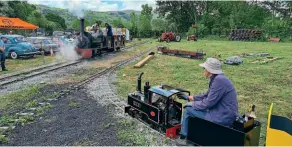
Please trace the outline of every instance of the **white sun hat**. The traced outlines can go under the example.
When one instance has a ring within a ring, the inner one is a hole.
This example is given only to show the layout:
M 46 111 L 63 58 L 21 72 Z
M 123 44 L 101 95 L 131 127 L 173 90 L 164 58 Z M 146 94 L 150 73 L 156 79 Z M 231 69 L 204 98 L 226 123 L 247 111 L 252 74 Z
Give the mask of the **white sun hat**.
M 221 67 L 221 63 L 218 59 L 214 58 L 207 58 L 207 59 L 204 63 L 200 64 L 199 65 L 199 66 L 204 68 L 208 71 L 213 74 L 219 74 L 223 73 Z

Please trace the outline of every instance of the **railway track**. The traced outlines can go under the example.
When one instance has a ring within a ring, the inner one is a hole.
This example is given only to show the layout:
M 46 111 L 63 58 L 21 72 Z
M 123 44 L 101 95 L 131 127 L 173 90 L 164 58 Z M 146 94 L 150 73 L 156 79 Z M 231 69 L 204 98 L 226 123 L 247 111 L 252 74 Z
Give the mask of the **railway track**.
M 125 60 L 121 61 L 116 64 L 101 71 L 79 82 L 78 84 L 63 91 L 62 92 L 62 93 L 67 95 L 70 94 L 70 91 L 78 90 L 79 89 L 95 79 L 105 76 L 107 77 L 114 73 L 118 68 L 123 66 L 129 63 L 137 58 L 142 57 L 140 56 L 147 54 L 145 53 L 149 53 L 154 49 L 150 49 L 148 50 L 143 52 L 139 54 L 137 54 Z M 126 105 L 126 103 L 125 102 L 122 106 L 118 104 L 117 103 L 123 102 L 121 101 L 114 101 L 109 98 L 106 99 L 109 101 L 119 109 L 123 112 L 124 112 L 124 108 Z M 150 129 L 158 134 L 163 137 L 165 136 L 165 134 L 156 130 L 152 128 L 147 124 L 143 122 L 133 119 L 135 121 L 142 124 L 149 129 Z M 63 96 L 61 94 L 57 99 Z M 174 144 L 174 140 L 170 140 L 173 142 Z M 102 96 L 107 96 L 106 94 Z
M 107 77 L 107 78 L 111 75 L 119 68 L 127 64 L 144 55 L 150 52 L 154 49 L 150 49 L 135 55 L 129 58 L 116 63 L 116 64 L 101 71 L 89 77 L 84 79 L 79 82 L 74 86 L 70 86 L 66 89 L 59 91 L 60 95 L 59 95 L 54 99 L 57 100 L 62 98 L 66 95 L 68 95 L 72 92 L 85 87 L 88 83 L 98 78 L 102 78 L 102 76 Z M 105 99 L 109 100 L 111 104 L 112 104 L 117 107 L 116 108 L 120 109 L 122 113 L 124 112 L 124 108 L 126 105 L 126 103 L 125 102 L 120 100 L 118 101 L 114 101 L 106 95 L 102 95 L 103 97 L 107 97 Z M 132 119 L 130 116 L 129 118 L 147 128 L 153 132 L 158 135 L 162 138 L 166 135 L 165 134 L 156 130 L 152 128 L 147 124 L 136 119 Z M 26 111 L 28 111 L 28 115 L 31 111 L 29 109 L 21 113 L 27 113 Z M 169 140 L 173 143 L 174 143 L 174 140 L 172 139 Z M 124 104 L 120 105 L 119 104 L 117 104 L 122 102 Z M 108 89 L 111 90 L 111 88 Z
M 46 66 L 39 68 L 27 71 L 20 73 L 15 74 L 8 76 L 7 76 L 0 78 L 0 87 L 2 87 L 13 83 L 18 81 L 22 81 L 29 78 L 39 75 L 45 74 L 45 73 L 60 69 L 66 67 L 78 64 L 84 61 L 81 59 L 79 60 L 67 63 L 60 63 L 47 66 Z M 120 49 L 121 51 L 126 50 L 130 48 L 144 44 L 150 41 L 143 41 L 145 42 L 136 43 L 132 45 L 124 47 Z M 107 53 L 103 54 L 105 55 L 109 54 Z

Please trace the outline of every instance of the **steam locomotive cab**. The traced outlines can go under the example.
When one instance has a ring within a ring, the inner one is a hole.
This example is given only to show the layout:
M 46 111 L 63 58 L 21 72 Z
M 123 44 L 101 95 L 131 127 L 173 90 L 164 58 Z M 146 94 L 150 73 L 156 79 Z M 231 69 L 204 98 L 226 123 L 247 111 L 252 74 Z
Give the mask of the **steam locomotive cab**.
M 143 73 L 140 73 L 138 80 L 138 84 L 137 91 L 128 95 L 128 106 L 125 107 L 125 113 L 127 113 L 131 116 L 147 123 L 151 125 L 151 127 L 166 134 L 167 137 L 172 138 L 176 138 L 179 133 L 181 126 L 180 124 L 182 111 L 182 104 L 176 101 L 178 97 L 177 98 L 177 94 L 184 92 L 188 92 L 190 95 L 190 92 L 184 90 L 178 89 L 165 85 L 158 86 L 150 88 L 149 82 L 146 82 L 144 88 L 144 92 L 141 91 L 141 77 Z

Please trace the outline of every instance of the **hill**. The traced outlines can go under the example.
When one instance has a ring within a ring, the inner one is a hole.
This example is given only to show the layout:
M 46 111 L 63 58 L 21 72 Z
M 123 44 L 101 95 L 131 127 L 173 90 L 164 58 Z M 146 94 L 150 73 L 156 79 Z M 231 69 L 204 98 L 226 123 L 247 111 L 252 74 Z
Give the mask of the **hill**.
M 135 12 L 133 13 L 140 14 L 140 12 L 139 11 L 129 10 L 125 10 L 123 11 L 110 11 L 106 12 L 90 11 L 85 11 L 84 14 L 85 14 L 84 18 L 90 22 L 92 22 L 96 20 L 100 20 L 104 22 L 107 22 L 112 23 L 113 20 L 121 19 L 122 22 L 128 22 L 130 19 L 130 13 Z M 43 5 L 36 5 L 36 8 L 42 12 L 42 14 L 53 13 L 58 15 L 64 18 L 68 27 L 72 26 L 72 22 L 78 18 L 75 16 L 66 9 L 56 8 L 50 7 Z

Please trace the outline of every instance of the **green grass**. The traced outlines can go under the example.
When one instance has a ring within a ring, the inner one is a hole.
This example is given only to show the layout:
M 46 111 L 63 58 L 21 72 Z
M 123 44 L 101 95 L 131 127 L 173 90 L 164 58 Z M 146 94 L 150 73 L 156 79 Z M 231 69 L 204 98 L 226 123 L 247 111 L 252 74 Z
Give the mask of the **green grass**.
M 36 95 L 39 91 L 41 87 L 40 85 L 34 85 L 29 87 L 28 87 L 19 91 L 17 91 L 3 95 L 0 95 L 0 102 L 1 100 L 0 107 L 0 111 L 4 112 L 8 112 L 15 109 L 25 107 L 26 103 L 27 105 L 28 106 L 34 104 L 32 103 L 27 104 L 29 101 L 29 99 Z
M 58 61 L 57 60 L 55 57 L 47 56 L 36 55 L 34 58 L 30 58 L 24 59 L 25 58 L 13 59 L 6 59 L 5 64 L 5 65 L 8 70 L 9 71 L 0 72 L 0 75 L 2 75 L 15 72 L 26 69 L 30 68 L 34 68 L 36 67 L 45 65 L 50 64 Z
M 256 114 L 258 118 L 263 124 L 262 129 L 261 142 L 262 146 L 265 138 L 267 116 L 270 104 L 274 102 L 274 114 L 285 116 L 291 119 L 292 117 L 292 94 L 291 90 L 292 82 L 292 75 L 291 71 L 292 67 L 292 62 L 291 58 L 292 54 L 291 43 L 279 43 L 259 42 L 217 41 L 199 40 L 198 42 L 182 40 L 180 43 L 174 42 L 168 43 L 160 43 L 156 42 L 151 44 L 164 45 L 172 49 L 180 49 L 193 51 L 197 51 L 197 49 L 203 49 L 207 54 L 204 60 L 195 60 L 157 54 L 144 67 L 136 69 L 132 66 L 138 62 L 135 62 L 119 70 L 117 79 L 118 90 L 119 94 L 126 98 L 128 93 L 135 91 L 138 73 L 144 72 L 142 79 L 143 85 L 146 80 L 149 81 L 152 87 L 161 83 L 190 90 L 192 95 L 207 91 L 209 79 L 203 78 L 203 70 L 197 65 L 204 62 L 207 57 L 211 57 L 220 54 L 223 59 L 226 59 L 227 57 L 244 53 L 251 53 L 268 52 L 272 56 L 285 58 L 269 63 L 260 65 L 251 63 L 249 62 L 264 57 L 251 57 L 243 58 L 244 64 L 240 66 L 234 66 L 222 64 L 223 71 L 232 81 L 236 88 L 238 96 L 240 115 L 247 111 L 249 104 L 256 104 Z

